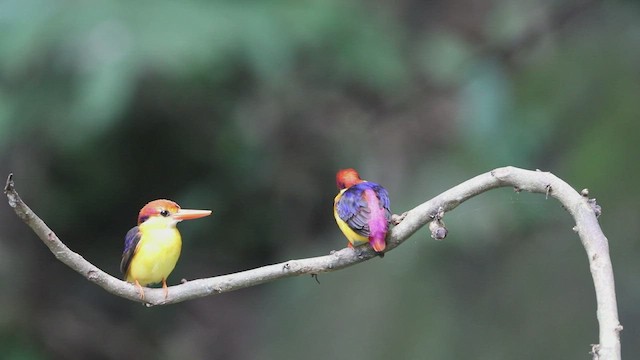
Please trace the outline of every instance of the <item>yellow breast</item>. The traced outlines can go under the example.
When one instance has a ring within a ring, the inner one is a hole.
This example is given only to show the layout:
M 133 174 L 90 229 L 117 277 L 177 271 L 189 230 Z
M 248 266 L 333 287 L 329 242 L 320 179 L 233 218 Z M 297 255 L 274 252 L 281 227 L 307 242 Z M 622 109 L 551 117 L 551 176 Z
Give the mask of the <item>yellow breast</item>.
M 158 224 L 148 221 L 140 225 L 141 238 L 137 246 L 133 256 L 127 273 L 126 280 L 130 282 L 137 280 L 140 284 L 144 286 L 148 284 L 158 283 L 167 278 L 174 268 L 180 255 L 182 242 L 181 237 L 177 229 L 173 226 L 167 227 L 166 224 Z

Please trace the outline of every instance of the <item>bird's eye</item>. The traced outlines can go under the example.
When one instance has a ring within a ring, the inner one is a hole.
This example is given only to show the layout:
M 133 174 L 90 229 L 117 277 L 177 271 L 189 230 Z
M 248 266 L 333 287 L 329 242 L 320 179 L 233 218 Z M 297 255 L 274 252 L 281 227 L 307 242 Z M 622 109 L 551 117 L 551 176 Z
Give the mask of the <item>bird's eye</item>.
M 167 210 L 164 210 L 164 209 L 160 211 L 160 215 L 164 217 L 168 217 L 170 214 L 171 213 Z

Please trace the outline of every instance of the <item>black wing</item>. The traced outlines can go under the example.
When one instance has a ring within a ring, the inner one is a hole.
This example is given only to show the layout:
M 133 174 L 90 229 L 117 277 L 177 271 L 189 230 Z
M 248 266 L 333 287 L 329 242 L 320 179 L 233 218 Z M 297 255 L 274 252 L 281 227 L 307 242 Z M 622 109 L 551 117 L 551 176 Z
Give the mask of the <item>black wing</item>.
M 138 226 L 136 226 L 128 231 L 125 237 L 125 244 L 121 262 L 120 266 L 120 270 L 125 277 L 130 264 L 136 249 L 141 237 Z

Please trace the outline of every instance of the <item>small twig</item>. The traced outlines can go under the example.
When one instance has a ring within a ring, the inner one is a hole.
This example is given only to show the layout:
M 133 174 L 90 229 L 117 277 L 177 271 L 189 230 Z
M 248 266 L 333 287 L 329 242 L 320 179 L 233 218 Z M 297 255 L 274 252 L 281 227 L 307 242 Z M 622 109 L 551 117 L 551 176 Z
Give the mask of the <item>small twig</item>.
M 394 214 L 391 217 L 391 221 L 394 225 L 398 225 L 399 224 L 403 221 L 407 214 L 406 212 L 400 215 Z
M 517 191 L 528 191 L 556 198 L 573 217 L 576 223 L 574 229 L 578 234 L 587 253 L 596 294 L 597 306 L 597 317 L 600 327 L 599 344 L 592 347 L 593 358 L 603 360 L 620 359 L 620 348 L 619 333 L 622 329 L 618 317 L 614 279 L 607 240 L 602 231 L 595 216 L 601 211 L 598 205 L 584 193 L 580 194 L 565 182 L 548 172 L 532 171 L 509 167 L 503 167 L 475 177 L 452 188 L 396 218 L 397 225 L 392 229 L 387 239 L 387 251 L 391 251 L 436 217 L 452 210 L 465 201 L 488 190 L 501 187 L 512 187 Z M 355 249 L 347 248 L 322 256 L 285 262 L 231 274 L 191 281 L 170 287 L 169 296 L 166 300 L 162 289 L 146 289 L 144 302 L 149 306 L 174 303 L 240 289 L 279 279 L 306 274 L 317 274 L 339 270 L 376 257 L 376 253 L 370 247 L 359 247 Z M 14 187 L 13 176 L 9 175 L 5 189 L 9 204 L 20 218 L 34 231 L 59 260 L 111 293 L 135 301 L 141 301 L 135 287 L 104 272 L 65 246 L 49 227 L 21 200 Z
M 319 278 L 318 274 L 312 273 L 311 276 L 317 283 L 318 284 L 320 284 Z
M 443 240 L 448 235 L 448 230 L 445 225 L 443 221 L 444 213 L 444 207 L 439 207 L 436 213 L 430 216 L 432 220 L 429 223 L 429 228 L 431 232 L 431 237 L 436 240 Z

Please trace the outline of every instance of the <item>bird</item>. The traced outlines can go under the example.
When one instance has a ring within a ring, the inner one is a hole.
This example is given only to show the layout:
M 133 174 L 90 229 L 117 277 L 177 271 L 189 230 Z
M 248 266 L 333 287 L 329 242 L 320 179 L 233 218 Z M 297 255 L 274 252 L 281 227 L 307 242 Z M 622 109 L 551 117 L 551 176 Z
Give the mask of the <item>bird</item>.
M 357 171 L 352 168 L 339 170 L 336 175 L 336 181 L 339 192 L 334 200 L 334 217 L 340 229 L 348 240 L 348 247 L 360 246 L 369 243 L 379 256 L 383 256 L 386 245 L 386 238 L 389 228 L 391 216 L 389 196 L 387 190 L 378 184 L 361 179 Z
M 139 212 L 137 225 L 128 231 L 125 237 L 124 249 L 120 266 L 125 281 L 132 283 L 137 287 L 141 300 L 144 300 L 144 292 L 142 287 L 151 284 L 162 283 L 165 299 L 168 298 L 167 278 L 173 270 L 180 255 L 182 244 L 181 236 L 176 227 L 177 223 L 183 220 L 197 219 L 211 214 L 211 210 L 197 210 L 183 209 L 176 203 L 170 200 L 158 199 L 147 203 Z

